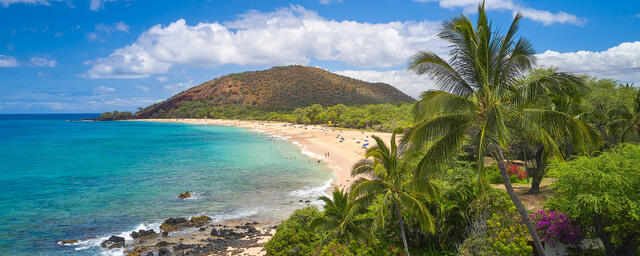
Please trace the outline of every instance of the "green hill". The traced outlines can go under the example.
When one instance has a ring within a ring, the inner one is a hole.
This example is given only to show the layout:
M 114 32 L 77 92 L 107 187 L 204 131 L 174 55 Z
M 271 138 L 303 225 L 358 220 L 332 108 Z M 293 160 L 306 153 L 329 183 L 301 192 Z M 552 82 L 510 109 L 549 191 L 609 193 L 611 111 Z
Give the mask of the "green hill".
M 317 104 L 325 106 L 332 106 L 337 104 L 354 105 L 405 102 L 414 102 L 415 100 L 392 86 L 384 83 L 370 83 L 329 72 L 323 69 L 304 66 L 294 65 L 274 67 L 268 70 L 229 74 L 204 83 L 184 91 L 166 100 L 148 107 L 136 115 L 137 118 L 148 118 L 159 112 L 167 112 L 182 105 L 186 102 L 199 101 L 207 102 L 213 106 L 242 106 L 259 108 L 269 110 L 292 109 Z

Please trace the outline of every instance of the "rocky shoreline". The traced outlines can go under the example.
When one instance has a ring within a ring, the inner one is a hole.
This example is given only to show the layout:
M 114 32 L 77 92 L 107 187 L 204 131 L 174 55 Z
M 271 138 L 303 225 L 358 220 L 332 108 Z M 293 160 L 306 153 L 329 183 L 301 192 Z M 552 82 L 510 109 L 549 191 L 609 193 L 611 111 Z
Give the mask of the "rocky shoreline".
M 211 218 L 206 216 L 188 218 L 167 218 L 160 227 L 160 234 L 153 229 L 133 231 L 130 236 L 134 240 L 127 240 L 123 237 L 113 236 L 101 243 L 101 247 L 105 250 L 124 249 L 124 255 L 131 256 L 162 256 L 211 255 L 266 255 L 264 245 L 275 233 L 275 224 L 261 224 L 254 221 L 243 219 L 226 221 L 222 223 L 213 223 Z

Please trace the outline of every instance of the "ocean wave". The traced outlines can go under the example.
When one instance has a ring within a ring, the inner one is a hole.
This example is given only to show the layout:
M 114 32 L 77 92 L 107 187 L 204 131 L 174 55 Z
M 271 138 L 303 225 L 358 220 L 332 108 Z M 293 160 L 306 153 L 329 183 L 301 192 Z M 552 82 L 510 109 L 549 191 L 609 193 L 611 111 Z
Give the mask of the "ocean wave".
M 304 198 L 317 200 L 318 197 L 323 196 L 327 196 L 329 195 L 325 192 L 332 186 L 333 179 L 329 179 L 329 180 L 319 186 L 313 187 L 304 187 L 304 188 L 292 191 L 288 194 L 291 196 Z
M 72 244 L 72 246 L 76 246 L 75 250 L 77 251 L 90 249 L 95 248 L 100 248 L 100 244 L 104 241 L 110 238 L 114 234 L 110 234 L 99 237 L 83 240 L 79 240 L 79 242 L 75 244 Z M 155 222 L 151 223 L 142 223 L 138 225 L 134 228 L 114 235 L 125 238 L 125 241 L 132 241 L 133 239 L 130 235 L 133 231 L 137 231 L 141 229 L 145 230 L 152 229 L 156 231 L 156 232 L 160 232 L 160 228 L 161 222 Z M 113 249 L 111 250 L 101 250 L 100 255 L 110 256 L 111 255 L 124 255 L 123 249 Z

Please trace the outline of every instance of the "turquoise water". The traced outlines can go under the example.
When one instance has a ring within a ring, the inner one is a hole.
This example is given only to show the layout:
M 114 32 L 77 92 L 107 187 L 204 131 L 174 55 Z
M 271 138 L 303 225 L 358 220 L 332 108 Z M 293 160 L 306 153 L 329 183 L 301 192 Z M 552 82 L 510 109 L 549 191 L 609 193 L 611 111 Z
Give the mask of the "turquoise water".
M 145 122 L 71 122 L 66 120 L 87 118 L 93 115 L 0 115 L 0 255 L 93 255 L 106 253 L 95 245 L 111 234 L 124 234 L 141 227 L 157 227 L 162 220 L 170 217 L 206 214 L 219 220 L 246 216 L 259 219 L 278 218 L 301 206 L 298 200 L 316 198 L 331 177 L 330 170 L 301 154 L 297 146 L 248 129 L 212 126 Z M 61 246 L 55 242 L 62 239 L 79 239 L 81 243 L 75 246 Z M 178 200 L 175 196 L 184 191 L 194 191 L 195 197 L 189 200 Z

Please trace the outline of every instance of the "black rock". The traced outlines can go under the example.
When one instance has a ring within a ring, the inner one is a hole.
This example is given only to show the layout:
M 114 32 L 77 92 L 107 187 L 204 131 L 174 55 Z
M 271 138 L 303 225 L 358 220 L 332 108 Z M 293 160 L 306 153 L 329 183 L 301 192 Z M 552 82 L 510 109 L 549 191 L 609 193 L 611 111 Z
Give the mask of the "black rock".
M 164 247 L 169 246 L 169 243 L 166 241 L 161 241 L 155 244 L 157 245 L 154 246 L 159 247 Z
M 218 229 L 212 228 L 212 230 L 210 234 L 212 236 L 219 236 L 219 234 L 217 230 Z
M 106 240 L 101 243 L 101 247 L 108 249 L 121 248 L 123 248 L 125 245 L 125 238 L 117 236 L 112 236 L 107 240 Z
M 151 229 L 147 230 L 142 230 L 142 229 L 138 231 L 133 231 L 130 235 L 131 237 L 135 239 L 139 238 L 154 237 L 158 235 L 155 231 Z
M 174 251 L 179 251 L 189 249 L 194 247 L 196 245 L 188 244 L 179 244 L 173 247 Z
M 204 227 L 202 227 L 198 230 L 200 231 L 204 231 L 207 229 Z
M 145 255 L 147 256 L 155 256 L 153 252 L 150 252 Z
M 159 248 L 158 256 L 170 256 L 170 252 L 169 250 L 165 248 L 161 248 L 160 250 Z
M 168 235 L 168 232 L 164 231 L 166 232 L 162 232 L 162 236 L 165 237 L 169 236 Z

